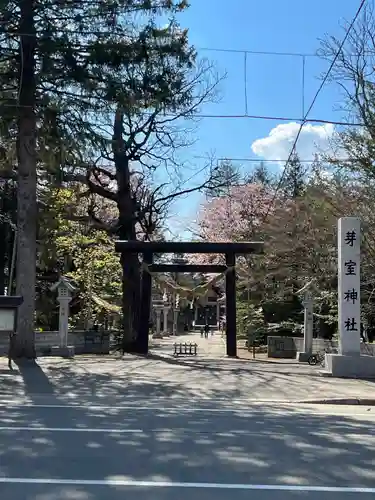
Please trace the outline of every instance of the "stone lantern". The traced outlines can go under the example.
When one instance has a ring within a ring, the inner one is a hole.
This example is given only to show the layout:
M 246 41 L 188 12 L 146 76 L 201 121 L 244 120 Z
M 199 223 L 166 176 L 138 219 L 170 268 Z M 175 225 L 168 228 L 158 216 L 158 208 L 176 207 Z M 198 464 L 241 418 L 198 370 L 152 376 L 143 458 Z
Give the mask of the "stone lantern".
M 75 290 L 75 288 L 66 277 L 62 277 L 51 287 L 51 291 L 57 291 L 57 300 L 59 303 L 59 336 L 60 344 L 56 354 L 63 356 L 68 356 L 70 357 L 74 355 L 74 346 L 68 346 L 68 333 L 69 311 L 69 305 L 72 299 L 72 294 Z
M 156 327 L 155 331 L 153 335 L 153 338 L 162 338 L 161 327 L 161 311 L 162 313 L 164 307 L 163 302 L 162 300 L 155 300 L 153 303 L 153 308 L 155 312 L 156 316 Z

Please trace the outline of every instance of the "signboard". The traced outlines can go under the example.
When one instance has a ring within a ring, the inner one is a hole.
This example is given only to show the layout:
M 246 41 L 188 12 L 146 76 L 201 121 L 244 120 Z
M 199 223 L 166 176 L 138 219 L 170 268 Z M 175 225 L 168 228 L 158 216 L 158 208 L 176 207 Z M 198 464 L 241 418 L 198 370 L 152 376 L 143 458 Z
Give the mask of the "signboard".
M 340 340 L 340 351 L 342 355 L 360 355 L 360 330 L 361 326 L 360 315 L 360 242 L 361 236 L 360 219 L 352 217 L 345 217 L 338 220 L 338 321 Z
M 0 332 L 13 332 L 15 327 L 15 318 L 16 310 L 14 309 L 0 309 Z

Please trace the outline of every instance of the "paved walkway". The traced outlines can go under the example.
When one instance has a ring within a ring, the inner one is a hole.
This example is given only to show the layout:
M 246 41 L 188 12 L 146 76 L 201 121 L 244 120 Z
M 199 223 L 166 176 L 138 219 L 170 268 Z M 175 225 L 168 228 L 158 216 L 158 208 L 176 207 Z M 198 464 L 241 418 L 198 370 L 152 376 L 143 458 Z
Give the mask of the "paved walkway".
M 254 360 L 230 359 L 224 357 L 225 347 L 219 334 L 202 340 L 199 333 L 176 337 L 180 341 L 187 342 L 192 341 L 198 343 L 198 356 L 173 358 L 173 344 L 176 339 L 171 338 L 155 342 L 148 358 L 128 355 L 94 356 L 78 356 L 71 360 L 49 357 L 38 359 L 36 368 L 30 370 L 22 367 L 14 372 L 9 372 L 5 358 L 0 358 L 0 397 L 7 399 L 18 397 L 27 402 L 34 393 L 44 400 L 57 395 L 67 401 L 79 400 L 82 402 L 96 400 L 119 404 L 126 395 L 150 400 L 159 405 L 162 398 L 182 400 L 182 404 L 203 401 L 221 400 L 224 404 L 235 401 L 297 401 L 314 399 L 353 398 L 375 399 L 375 381 L 370 381 L 326 378 L 321 376 L 319 368 L 299 364 L 292 360 L 288 362 L 266 361 L 259 358 Z
M 154 353 L 162 353 L 166 355 L 173 355 L 174 347 L 174 343 L 188 343 L 192 342 L 197 344 L 197 354 L 199 359 L 203 358 L 207 359 L 212 358 L 218 359 L 226 357 L 225 342 L 225 338 L 222 337 L 220 332 L 216 331 L 212 336 L 210 332 L 208 338 L 201 337 L 200 332 L 191 332 L 187 334 L 175 336 L 166 337 L 162 339 L 152 339 L 150 343 L 150 351 Z

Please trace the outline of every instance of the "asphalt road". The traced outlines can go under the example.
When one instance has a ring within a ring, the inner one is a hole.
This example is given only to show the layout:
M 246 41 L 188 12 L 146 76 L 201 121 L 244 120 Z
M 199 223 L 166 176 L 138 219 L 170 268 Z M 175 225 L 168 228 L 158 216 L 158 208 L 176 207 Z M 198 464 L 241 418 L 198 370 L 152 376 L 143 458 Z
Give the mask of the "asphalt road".
M 117 500 L 125 498 L 131 500 L 189 500 L 199 496 L 199 500 L 242 500 L 254 494 L 258 500 L 317 499 L 337 500 L 341 499 L 370 500 L 375 496 L 375 473 L 373 469 L 375 458 L 375 408 L 249 404 L 233 404 L 232 408 L 213 401 L 209 406 L 180 407 L 177 401 L 160 400 L 160 405 L 149 405 L 140 399 L 124 399 L 123 406 L 68 406 L 57 401 L 47 404 L 25 406 L 0 403 L 0 497 L 9 500 Z

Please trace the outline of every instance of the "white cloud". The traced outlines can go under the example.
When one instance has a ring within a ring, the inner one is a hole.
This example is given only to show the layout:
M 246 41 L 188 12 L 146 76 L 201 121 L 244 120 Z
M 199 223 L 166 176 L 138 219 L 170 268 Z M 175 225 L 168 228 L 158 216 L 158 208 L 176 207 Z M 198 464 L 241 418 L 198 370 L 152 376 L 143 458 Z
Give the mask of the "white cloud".
M 285 161 L 288 157 L 300 127 L 300 124 L 293 122 L 278 125 L 272 129 L 267 137 L 258 139 L 252 143 L 251 148 L 256 155 L 262 157 L 266 160 Z M 304 160 L 308 160 L 313 159 L 315 154 L 323 153 L 330 150 L 330 140 L 333 136 L 335 131 L 333 124 L 315 125 L 305 124 L 301 132 L 297 145 L 296 150 L 300 158 Z

